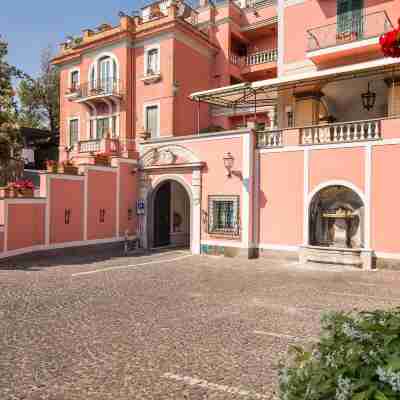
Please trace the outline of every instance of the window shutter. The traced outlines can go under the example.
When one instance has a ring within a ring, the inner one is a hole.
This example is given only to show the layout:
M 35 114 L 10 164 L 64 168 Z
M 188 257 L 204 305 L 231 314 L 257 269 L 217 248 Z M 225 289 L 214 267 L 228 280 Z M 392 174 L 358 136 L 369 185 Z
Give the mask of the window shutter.
M 147 130 L 151 133 L 151 137 L 157 137 L 158 135 L 158 106 L 151 106 L 146 108 L 146 126 Z
M 69 126 L 70 140 L 70 146 L 72 146 L 76 143 L 78 142 L 78 120 L 76 119 L 72 119 L 74 120 L 70 120 Z

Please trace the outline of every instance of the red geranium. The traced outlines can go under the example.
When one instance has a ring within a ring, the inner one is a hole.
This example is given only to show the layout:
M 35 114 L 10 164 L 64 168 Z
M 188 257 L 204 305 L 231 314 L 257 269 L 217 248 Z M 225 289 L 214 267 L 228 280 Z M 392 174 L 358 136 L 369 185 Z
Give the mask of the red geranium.
M 387 57 L 400 58 L 400 18 L 398 21 L 399 27 L 382 35 L 379 40 L 383 54 Z
M 10 184 L 9 187 L 15 189 L 19 190 L 22 189 L 34 189 L 34 185 L 32 181 L 30 180 L 26 180 L 20 179 L 22 180 L 17 180 L 17 181 Z

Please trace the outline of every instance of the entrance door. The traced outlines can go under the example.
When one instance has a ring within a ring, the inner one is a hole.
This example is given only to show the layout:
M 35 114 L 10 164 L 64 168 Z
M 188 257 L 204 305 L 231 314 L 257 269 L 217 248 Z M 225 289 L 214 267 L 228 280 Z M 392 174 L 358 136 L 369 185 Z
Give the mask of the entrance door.
M 171 187 L 170 182 L 165 182 L 158 190 L 154 202 L 154 247 L 169 245 L 170 243 L 170 219 Z

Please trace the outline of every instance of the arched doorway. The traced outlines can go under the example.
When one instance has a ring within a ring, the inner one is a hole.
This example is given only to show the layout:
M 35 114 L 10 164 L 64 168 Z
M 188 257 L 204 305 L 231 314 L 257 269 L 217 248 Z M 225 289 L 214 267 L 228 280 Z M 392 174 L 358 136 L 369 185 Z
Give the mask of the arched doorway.
M 309 244 L 313 246 L 333 247 L 342 248 L 360 248 L 364 247 L 364 202 L 356 191 L 344 185 L 330 185 L 319 190 L 313 197 L 309 206 Z
M 191 225 L 191 209 L 190 198 L 186 188 L 180 182 L 170 179 L 162 182 L 154 189 L 151 201 L 152 205 L 152 217 L 150 233 L 150 246 L 155 247 L 172 246 L 189 247 L 191 239 L 190 237 Z

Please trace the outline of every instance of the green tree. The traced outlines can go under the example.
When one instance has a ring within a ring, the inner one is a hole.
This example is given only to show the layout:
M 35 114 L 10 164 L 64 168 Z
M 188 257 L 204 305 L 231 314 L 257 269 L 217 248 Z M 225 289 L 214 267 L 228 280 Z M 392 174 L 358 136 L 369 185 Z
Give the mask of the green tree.
M 59 70 L 51 62 L 53 54 L 50 46 L 42 50 L 41 61 L 41 68 L 38 78 L 26 78 L 21 81 L 18 88 L 18 95 L 20 103 L 19 118 L 18 118 L 20 126 L 48 129 L 52 132 L 56 133 L 59 129 Z
M 26 78 L 25 74 L 7 62 L 6 58 L 8 54 L 8 44 L 0 37 L 0 185 L 3 185 L 9 181 L 13 180 L 19 176 L 22 170 L 23 164 L 20 158 L 21 140 L 16 124 L 17 116 L 17 108 L 13 86 L 13 79 L 18 78 Z

